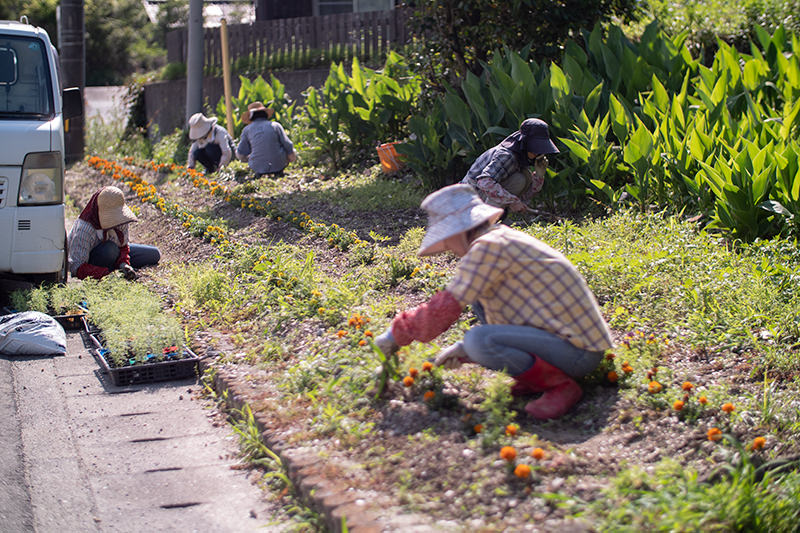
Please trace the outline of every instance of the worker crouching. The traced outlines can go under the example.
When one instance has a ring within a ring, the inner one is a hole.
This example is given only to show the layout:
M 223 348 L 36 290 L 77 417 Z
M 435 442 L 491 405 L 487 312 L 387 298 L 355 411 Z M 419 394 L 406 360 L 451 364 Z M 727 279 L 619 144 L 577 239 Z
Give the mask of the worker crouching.
M 612 346 L 610 332 L 594 296 L 578 271 L 562 254 L 536 238 L 502 224 L 496 224 L 504 210 L 485 204 L 468 184 L 455 184 L 437 191 L 425 198 L 421 206 L 428 214 L 428 227 L 418 254 L 424 256 L 449 251 L 460 257 L 453 279 L 427 302 L 397 315 L 387 330 L 376 338 L 376 345 L 385 353 L 394 353 L 398 348 L 414 341 L 429 342 L 448 329 L 470 304 L 480 322 L 465 333 L 463 340 L 441 351 L 434 363 L 451 369 L 467 362 L 476 363 L 494 370 L 505 370 L 516 380 L 511 391 L 514 395 L 544 393 L 524 407 L 526 412 L 537 419 L 550 419 L 562 416 L 582 397 L 582 390 L 575 380 L 592 372 L 601 363 L 605 351 Z

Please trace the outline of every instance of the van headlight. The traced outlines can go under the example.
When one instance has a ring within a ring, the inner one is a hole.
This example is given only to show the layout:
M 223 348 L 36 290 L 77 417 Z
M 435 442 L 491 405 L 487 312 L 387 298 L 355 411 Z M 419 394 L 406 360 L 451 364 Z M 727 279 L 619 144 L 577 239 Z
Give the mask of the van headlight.
M 24 160 L 18 198 L 18 205 L 35 205 L 58 204 L 63 202 L 63 173 L 61 156 L 60 152 L 40 152 L 27 154 Z

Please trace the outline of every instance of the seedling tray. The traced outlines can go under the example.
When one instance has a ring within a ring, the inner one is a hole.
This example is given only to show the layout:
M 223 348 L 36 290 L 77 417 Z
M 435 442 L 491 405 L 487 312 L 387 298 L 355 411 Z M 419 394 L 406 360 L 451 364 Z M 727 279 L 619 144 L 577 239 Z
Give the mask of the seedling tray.
M 69 331 L 78 330 L 86 330 L 86 314 L 81 313 L 79 314 L 51 315 L 62 327 L 65 330 Z
M 118 367 L 113 366 L 105 356 L 106 351 L 96 336 L 89 334 L 95 345 L 94 354 L 104 371 L 110 378 L 113 384 L 117 386 L 123 386 L 183 379 L 196 376 L 198 372 L 198 363 L 200 358 L 185 345 L 182 350 L 183 358 Z

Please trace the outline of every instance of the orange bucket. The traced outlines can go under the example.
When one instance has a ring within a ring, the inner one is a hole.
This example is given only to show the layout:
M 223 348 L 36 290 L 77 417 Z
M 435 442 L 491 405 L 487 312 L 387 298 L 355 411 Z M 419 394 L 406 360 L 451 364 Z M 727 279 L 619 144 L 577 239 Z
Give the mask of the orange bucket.
M 395 149 L 394 145 L 399 143 L 395 142 L 390 143 L 384 143 L 377 147 L 377 152 L 380 160 L 382 171 L 387 174 L 391 174 L 396 172 L 404 166 L 399 155 Z

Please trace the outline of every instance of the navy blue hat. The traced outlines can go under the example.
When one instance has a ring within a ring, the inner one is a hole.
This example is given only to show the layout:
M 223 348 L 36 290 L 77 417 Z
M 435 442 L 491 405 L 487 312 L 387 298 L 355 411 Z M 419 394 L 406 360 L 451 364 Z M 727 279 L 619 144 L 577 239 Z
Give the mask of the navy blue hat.
M 541 119 L 531 118 L 523 121 L 520 127 L 520 132 L 527 152 L 538 154 L 548 154 L 559 153 L 559 150 L 551 140 L 549 136 L 549 128 L 547 123 Z

